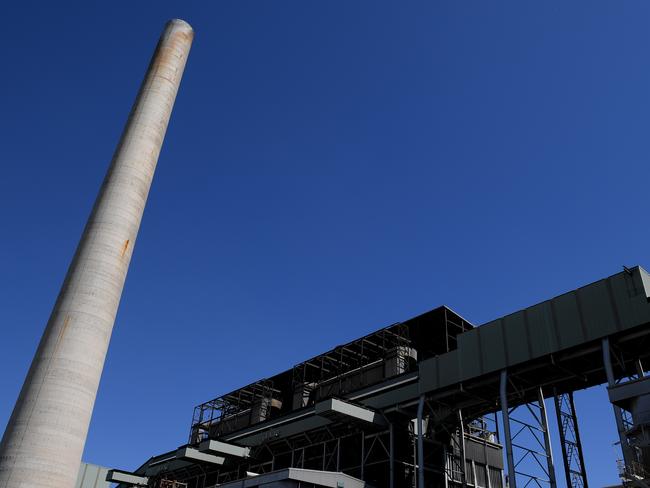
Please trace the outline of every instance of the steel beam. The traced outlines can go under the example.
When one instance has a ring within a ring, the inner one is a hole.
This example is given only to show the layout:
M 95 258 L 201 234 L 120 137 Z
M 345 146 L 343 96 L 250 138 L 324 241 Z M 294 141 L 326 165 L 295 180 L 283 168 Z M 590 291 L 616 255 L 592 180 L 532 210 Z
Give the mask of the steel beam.
M 517 407 L 509 408 L 508 403 L 508 373 L 504 369 L 501 374 L 501 397 L 509 480 L 510 488 L 516 488 L 518 477 L 526 487 L 534 483 L 536 487 L 546 483 L 552 488 L 557 486 L 553 460 L 551 441 L 543 392 L 541 388 L 537 388 L 537 401 L 522 404 Z M 523 416 L 519 415 L 516 417 L 512 414 L 519 408 L 528 413 Z M 517 425 L 514 434 L 511 424 Z M 516 401 L 524 401 L 521 397 Z
M 319 416 L 327 418 L 331 420 L 335 420 L 341 417 L 373 424 L 380 426 L 385 426 L 386 422 L 381 414 L 367 407 L 362 407 L 346 401 L 336 398 L 330 398 L 316 404 L 314 409 L 314 413 Z
M 395 482 L 395 458 L 394 425 L 392 421 L 389 424 L 389 488 L 394 488 Z
M 113 483 L 124 483 L 130 486 L 140 486 L 144 487 L 148 486 L 149 482 L 149 478 L 133 474 L 128 472 L 117 470 L 108 470 L 106 477 L 106 481 Z
M 199 446 L 199 451 L 213 453 L 228 456 L 244 458 L 248 458 L 250 455 L 250 447 L 243 447 L 232 444 L 214 440 L 204 440 Z
M 180 447 L 176 452 L 175 457 L 178 459 L 188 460 L 196 462 L 199 462 L 217 465 L 222 465 L 225 461 L 224 457 L 212 455 L 198 450 L 190 447 Z
M 424 488 L 424 452 L 423 429 L 423 415 L 425 399 L 425 395 L 421 395 L 418 402 L 417 417 L 417 459 L 416 463 L 418 476 L 417 475 L 418 483 L 418 488 Z
M 500 401 L 501 405 L 504 429 L 504 438 L 506 449 L 506 453 L 508 472 L 508 483 L 510 488 L 516 488 L 516 476 L 511 433 L 509 409 L 507 395 L 507 380 L 508 382 L 507 370 L 503 370 L 501 373 L 500 384 Z
M 538 390 L 538 402 L 540 409 L 540 416 L 541 426 L 543 430 L 543 434 L 546 453 L 548 474 L 549 478 L 549 483 L 552 488 L 557 486 L 554 466 L 553 457 L 548 420 L 543 392 L 541 386 Z
M 463 488 L 467 488 L 466 463 L 465 440 L 465 433 L 464 429 L 463 420 L 462 410 L 460 408 L 457 412 L 457 414 L 459 425 L 459 443 L 460 459 L 461 477 L 461 481 Z

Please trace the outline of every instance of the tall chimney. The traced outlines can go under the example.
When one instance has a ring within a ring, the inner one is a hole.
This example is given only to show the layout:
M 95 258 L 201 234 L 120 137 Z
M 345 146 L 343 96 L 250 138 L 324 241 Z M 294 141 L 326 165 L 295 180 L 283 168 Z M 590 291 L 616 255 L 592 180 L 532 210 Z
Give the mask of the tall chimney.
M 0 444 L 0 488 L 74 488 L 111 333 L 146 201 L 172 109 L 193 38 L 192 26 L 181 20 L 170 20 L 164 29 L 87 223 Z

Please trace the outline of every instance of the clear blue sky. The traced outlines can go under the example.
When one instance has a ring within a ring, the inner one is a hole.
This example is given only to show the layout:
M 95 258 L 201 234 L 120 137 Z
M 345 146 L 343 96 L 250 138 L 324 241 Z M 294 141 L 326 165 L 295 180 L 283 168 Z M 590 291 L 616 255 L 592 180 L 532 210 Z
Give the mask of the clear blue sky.
M 125 468 L 186 442 L 193 406 L 377 328 L 445 303 L 478 324 L 615 272 L 623 265 L 650 264 L 646 221 L 650 115 L 650 3 L 641 1 L 272 1 L 221 1 L 209 2 L 11 2 L 4 5 L 0 44 L 0 138 L 2 151 L 0 185 L 0 305 L 3 335 L 0 345 L 0 428 L 6 422 L 161 28 L 168 18 L 181 17 L 193 24 L 197 34 L 148 203 L 107 360 L 85 454 L 89 462 Z M 616 482 L 613 417 L 602 388 L 577 395 L 592 484 Z

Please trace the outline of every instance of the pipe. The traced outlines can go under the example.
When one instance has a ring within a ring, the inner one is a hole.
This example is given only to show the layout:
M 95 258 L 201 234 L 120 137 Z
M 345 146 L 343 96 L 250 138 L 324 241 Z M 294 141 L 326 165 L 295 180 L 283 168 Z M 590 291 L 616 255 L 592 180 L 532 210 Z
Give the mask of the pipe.
M 85 228 L 0 444 L 0 488 L 71 488 L 75 486 L 100 378 L 122 291 L 156 164 L 193 38 L 193 29 L 181 19 L 168 22 L 162 34 Z
M 516 478 L 515 467 L 511 434 L 507 395 L 507 372 L 505 369 L 501 372 L 500 385 L 500 398 L 502 413 L 504 428 L 504 432 L 508 470 L 508 482 L 510 488 L 516 488 Z
M 394 488 L 395 480 L 395 467 L 394 458 L 395 460 L 394 451 L 394 425 L 392 421 L 390 421 L 389 426 L 389 488 Z
M 604 364 L 608 386 L 611 387 L 615 385 L 615 378 L 611 361 L 610 349 L 609 338 L 603 338 L 602 341 L 603 365 Z
M 538 404 L 540 408 L 540 419 L 543 430 L 545 448 L 547 460 L 547 467 L 549 479 L 549 484 L 551 488 L 556 488 L 557 486 L 556 478 L 550 434 L 548 419 L 542 387 L 538 388 Z
M 423 433 L 423 414 L 425 397 L 424 395 L 420 395 L 418 403 L 417 416 L 417 462 L 418 484 L 418 488 L 424 488 L 424 456 Z

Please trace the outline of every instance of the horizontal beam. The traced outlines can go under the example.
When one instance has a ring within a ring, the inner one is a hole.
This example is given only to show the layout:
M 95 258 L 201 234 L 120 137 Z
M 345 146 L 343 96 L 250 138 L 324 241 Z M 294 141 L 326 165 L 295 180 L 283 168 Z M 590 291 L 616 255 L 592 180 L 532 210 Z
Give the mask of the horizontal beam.
M 116 483 L 124 483 L 128 485 L 135 486 L 148 486 L 149 479 L 146 477 L 139 476 L 132 473 L 114 469 L 107 472 L 106 481 Z
M 217 456 L 200 451 L 194 448 L 188 447 L 180 447 L 176 452 L 175 458 L 186 460 L 191 460 L 197 462 L 201 462 L 211 464 L 222 465 L 225 461 L 225 457 Z
M 363 407 L 335 398 L 331 398 L 315 404 L 315 414 L 319 416 L 329 418 L 346 417 L 353 420 L 357 420 L 385 427 L 386 423 L 381 414 L 371 409 Z
M 631 411 L 633 402 L 637 400 L 640 397 L 650 395 L 650 377 L 643 377 L 643 378 L 632 380 L 612 386 L 608 386 L 608 393 L 610 402 L 617 406 L 625 409 Z
M 204 452 L 216 453 L 220 455 L 244 458 L 248 458 L 250 455 L 250 448 L 214 440 L 205 440 L 199 444 L 199 451 Z

